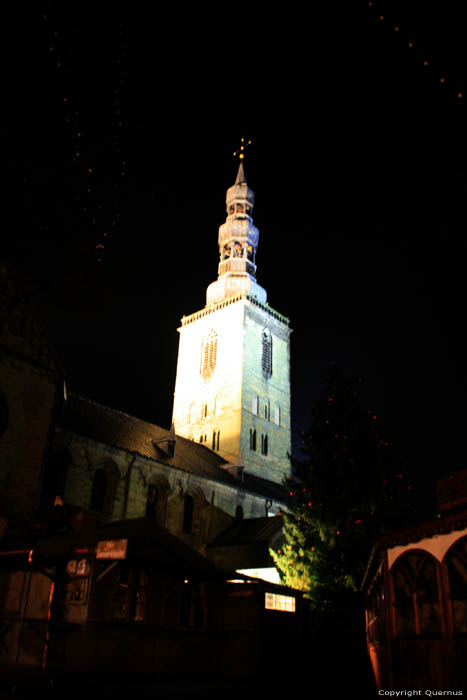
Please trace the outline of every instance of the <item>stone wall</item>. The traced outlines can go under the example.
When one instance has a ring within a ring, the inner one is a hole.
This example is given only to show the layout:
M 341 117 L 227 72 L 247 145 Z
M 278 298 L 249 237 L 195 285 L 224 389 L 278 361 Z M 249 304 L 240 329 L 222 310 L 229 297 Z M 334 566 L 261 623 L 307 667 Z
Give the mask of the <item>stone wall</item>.
M 290 415 L 290 332 L 287 319 L 271 309 L 248 297 L 243 296 L 204 310 L 182 320 L 175 392 L 173 419 L 177 433 L 197 442 L 204 442 L 229 462 L 236 463 L 241 453 L 246 470 L 260 477 L 281 483 L 285 473 L 291 472 L 287 455 L 291 450 Z M 203 373 L 203 347 L 210 333 L 215 333 L 217 338 L 215 366 L 212 371 Z M 262 335 L 265 328 L 272 336 L 272 373 L 267 378 L 262 368 Z M 256 449 L 251 449 L 250 430 L 256 429 Z M 258 401 L 258 413 L 253 413 L 253 402 L 256 396 Z M 267 437 L 268 447 L 264 448 L 261 437 Z M 265 401 L 269 407 L 267 417 L 264 412 Z
M 7 408 L 7 426 L 0 440 L 0 511 L 12 526 L 24 524 L 31 520 L 38 505 L 44 466 L 51 428 L 56 408 L 56 382 L 46 373 L 32 366 L 26 360 L 3 353 L 0 359 L 0 384 Z
M 63 376 L 61 368 L 44 332 L 37 320 L 30 292 L 9 268 L 0 264 L 0 515 L 3 519 L 3 528 L 14 528 L 29 524 L 34 517 L 39 501 L 46 455 L 63 394 Z
M 245 308 L 243 347 L 241 450 L 246 470 L 263 478 L 281 483 L 285 474 L 290 475 L 290 463 L 287 455 L 291 452 L 290 381 L 290 329 L 284 321 L 258 304 L 248 303 Z M 270 333 L 272 348 L 272 373 L 267 375 L 262 368 L 262 336 L 264 329 Z M 250 438 L 250 430 L 256 430 L 256 449 L 252 449 Z M 264 445 L 264 439 L 267 435 L 267 450 Z
M 100 468 L 113 469 L 115 480 L 112 486 L 113 497 L 111 511 L 95 513 L 103 522 L 145 517 L 147 513 L 148 494 L 149 484 L 157 486 L 158 500 L 153 516 L 160 525 L 195 549 L 204 553 L 207 544 L 211 542 L 232 523 L 236 513 L 237 506 L 241 506 L 245 518 L 265 516 L 265 498 L 242 488 L 241 482 L 236 486 L 141 456 L 114 446 L 106 445 L 95 440 L 63 431 L 57 435 L 56 448 L 66 446 L 69 456 L 64 497 L 65 504 L 90 511 L 95 472 Z M 184 531 L 185 496 L 191 495 L 194 505 L 191 532 Z

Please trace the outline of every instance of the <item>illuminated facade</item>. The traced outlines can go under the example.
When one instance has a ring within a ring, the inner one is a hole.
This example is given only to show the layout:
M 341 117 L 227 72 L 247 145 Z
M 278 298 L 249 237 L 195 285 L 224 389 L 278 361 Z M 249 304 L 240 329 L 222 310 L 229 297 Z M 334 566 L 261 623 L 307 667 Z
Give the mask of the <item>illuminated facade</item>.
M 290 331 L 288 319 L 267 305 L 267 293 L 256 281 L 256 255 L 259 233 L 252 220 L 254 193 L 247 185 L 241 160 L 236 181 L 226 192 L 227 219 L 219 228 L 219 258 L 218 279 L 208 286 L 205 308 L 182 319 L 173 412 L 173 420 L 177 434 L 196 442 L 204 443 L 233 465 L 244 468 L 249 473 L 279 483 L 290 470 L 288 455 L 291 449 L 290 414 Z

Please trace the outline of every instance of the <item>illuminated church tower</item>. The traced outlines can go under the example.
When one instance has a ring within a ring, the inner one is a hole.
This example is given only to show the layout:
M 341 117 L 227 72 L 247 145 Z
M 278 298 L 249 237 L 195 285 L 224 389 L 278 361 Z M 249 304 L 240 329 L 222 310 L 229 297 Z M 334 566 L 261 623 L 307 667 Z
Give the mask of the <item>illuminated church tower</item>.
M 254 194 L 246 182 L 241 152 L 239 169 L 234 185 L 228 189 L 226 197 L 227 213 L 226 221 L 220 227 L 218 236 L 220 256 L 217 280 L 208 286 L 205 308 L 181 320 L 179 349 L 173 415 L 176 433 L 206 445 L 232 464 L 243 466 L 248 473 L 280 483 L 284 475 L 291 473 L 287 454 L 291 449 L 290 414 L 290 331 L 288 319 L 267 306 L 267 293 L 256 281 L 256 255 L 259 233 L 252 220 Z

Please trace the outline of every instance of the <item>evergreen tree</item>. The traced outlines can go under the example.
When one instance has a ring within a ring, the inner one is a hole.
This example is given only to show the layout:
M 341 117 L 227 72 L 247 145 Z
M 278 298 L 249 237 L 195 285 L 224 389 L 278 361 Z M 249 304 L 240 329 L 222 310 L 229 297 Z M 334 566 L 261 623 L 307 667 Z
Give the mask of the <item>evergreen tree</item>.
M 358 388 L 359 381 L 348 381 L 341 370 L 334 363 L 329 365 L 326 389 L 323 398 L 312 406 L 312 425 L 308 432 L 302 433 L 303 459 L 292 459 L 293 477 L 286 481 L 292 501 L 290 511 L 283 514 L 285 543 L 282 549 L 271 552 L 284 583 L 304 591 L 316 616 L 338 615 L 342 618 L 355 607 L 356 594 L 359 589 L 375 536 L 385 530 L 404 508 L 398 492 L 407 491 L 407 485 L 401 489 L 404 478 L 396 464 L 389 444 L 378 431 L 374 412 L 362 410 Z

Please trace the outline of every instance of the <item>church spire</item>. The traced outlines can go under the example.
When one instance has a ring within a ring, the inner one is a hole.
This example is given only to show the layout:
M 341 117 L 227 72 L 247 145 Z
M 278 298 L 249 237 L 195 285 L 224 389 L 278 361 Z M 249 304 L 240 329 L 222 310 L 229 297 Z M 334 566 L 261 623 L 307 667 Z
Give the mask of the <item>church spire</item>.
M 242 145 L 235 155 L 239 156 L 239 167 L 234 185 L 227 190 L 226 197 L 226 221 L 220 226 L 218 239 L 220 258 L 217 281 L 210 284 L 207 290 L 207 305 L 218 303 L 227 298 L 244 294 L 249 294 L 265 304 L 267 297 L 266 291 L 256 282 L 256 254 L 259 236 L 259 231 L 253 223 L 252 215 L 254 202 L 254 192 L 247 185 L 244 168 L 244 139 L 242 139 Z
M 237 175 L 235 182 L 235 185 L 241 184 L 243 182 L 247 183 L 246 182 L 245 174 L 244 171 L 243 160 L 240 160 L 239 167 Z

